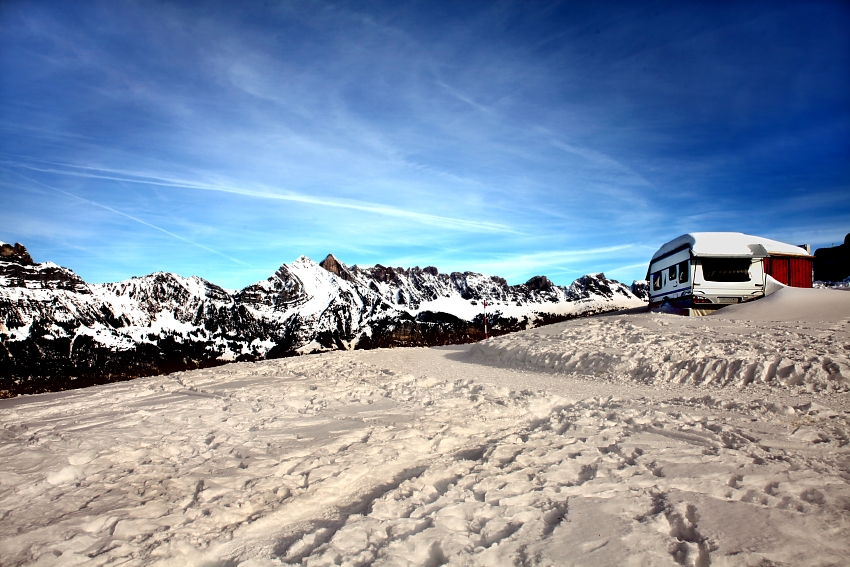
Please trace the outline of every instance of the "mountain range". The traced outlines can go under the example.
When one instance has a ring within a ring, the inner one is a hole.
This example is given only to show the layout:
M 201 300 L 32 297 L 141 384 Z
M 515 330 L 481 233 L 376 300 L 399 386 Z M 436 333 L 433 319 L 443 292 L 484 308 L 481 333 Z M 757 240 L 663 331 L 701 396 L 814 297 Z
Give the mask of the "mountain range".
M 484 339 L 484 301 L 490 335 L 498 335 L 585 315 L 646 305 L 646 282 L 634 282 L 631 287 L 606 278 L 603 274 L 585 275 L 568 286 L 557 286 L 544 276 L 536 276 L 519 285 L 508 285 L 503 278 L 470 272 L 440 273 L 436 268 L 348 267 L 330 254 L 319 264 L 303 256 L 278 268 L 272 276 L 233 293 L 196 276 L 185 277 L 162 271 L 116 283 L 88 284 L 71 270 L 49 262 L 35 263 L 23 245 L 0 244 L 0 396 L 59 390 L 238 361 L 291 356 L 332 350 L 408 346 L 429 346 L 470 342 Z

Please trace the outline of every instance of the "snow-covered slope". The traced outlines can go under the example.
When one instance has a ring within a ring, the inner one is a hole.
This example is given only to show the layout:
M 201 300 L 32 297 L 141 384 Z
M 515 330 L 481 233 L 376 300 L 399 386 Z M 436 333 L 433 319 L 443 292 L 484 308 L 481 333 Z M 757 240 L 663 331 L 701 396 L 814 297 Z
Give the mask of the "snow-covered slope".
M 0 400 L 0 562 L 5 566 L 309 567 L 354 566 L 561 566 L 818 567 L 847 565 L 850 547 L 850 397 L 847 391 L 849 293 L 802 289 L 704 318 L 685 318 L 662 313 L 614 313 L 572 320 L 467 346 L 341 351 L 188 371 L 88 389 Z M 721 355 L 748 365 L 783 360 L 821 365 L 828 356 L 837 368 L 799 383 L 781 362 L 762 380 L 719 380 Z M 624 362 L 641 351 L 654 358 L 657 374 L 637 381 Z M 490 344 L 530 355 L 507 363 L 471 352 Z M 547 365 L 545 359 L 569 351 L 587 365 Z M 684 372 L 670 381 L 668 371 L 678 365 Z M 809 309 L 803 317 L 794 312 L 801 300 Z
M 645 305 L 631 289 L 600 274 L 584 276 L 567 287 L 556 286 L 540 275 L 519 286 L 508 286 L 503 278 L 467 272 L 442 274 L 435 268 L 349 268 L 329 255 L 320 265 L 303 256 L 290 264 L 283 264 L 272 276 L 232 294 L 198 277 L 186 277 L 160 272 L 115 283 L 88 285 L 71 271 L 49 263 L 34 264 L 23 246 L 3 245 L 0 272 L 0 391 L 29 392 L 80 386 L 111 380 L 219 364 L 229 361 L 270 358 L 330 350 L 392 346 L 421 346 L 469 342 L 483 338 L 484 301 L 491 333 L 497 335 L 588 314 Z
M 470 358 L 480 362 L 501 366 L 538 369 L 542 371 L 608 377 L 619 381 L 655 384 L 692 384 L 742 387 L 751 384 L 765 384 L 775 388 L 790 388 L 805 391 L 850 391 L 850 362 L 848 356 L 847 330 L 850 319 L 850 293 L 841 290 L 784 288 L 769 297 L 755 302 L 733 306 L 706 317 L 690 318 L 660 313 L 647 317 L 599 317 L 579 325 L 569 322 L 476 343 L 470 351 Z M 837 344 L 824 344 L 823 336 L 835 335 Z

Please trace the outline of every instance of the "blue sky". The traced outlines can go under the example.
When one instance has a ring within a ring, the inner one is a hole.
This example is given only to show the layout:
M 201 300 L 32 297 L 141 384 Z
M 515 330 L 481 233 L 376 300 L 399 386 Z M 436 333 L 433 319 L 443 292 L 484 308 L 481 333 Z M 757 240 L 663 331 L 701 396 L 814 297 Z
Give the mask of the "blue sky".
M 67 2 L 6 0 L 0 8 L 0 241 L 24 243 L 35 259 L 66 265 L 91 282 L 114 281 L 159 270 L 200 276 L 231 289 L 249 285 L 303 254 L 320 261 L 330 251 L 348 265 L 436 266 L 443 271 L 470 270 L 502 275 L 515 284 L 542 273 L 561 285 L 598 270 L 624 282 L 642 278 L 656 247 L 686 231 L 731 230 L 817 246 L 839 244 L 850 229 L 850 4 L 843 2 L 383 2 Z

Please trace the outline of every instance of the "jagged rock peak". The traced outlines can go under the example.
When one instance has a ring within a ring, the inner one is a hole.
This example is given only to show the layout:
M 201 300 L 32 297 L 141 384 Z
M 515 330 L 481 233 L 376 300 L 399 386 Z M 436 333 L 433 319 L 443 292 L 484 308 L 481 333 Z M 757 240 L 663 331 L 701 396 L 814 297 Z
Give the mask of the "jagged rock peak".
M 0 260 L 10 262 L 15 262 L 24 265 L 33 265 L 34 263 L 31 257 L 25 247 L 19 243 L 15 243 L 14 246 L 3 242 L 0 246 Z
M 35 263 L 24 246 L 19 243 L 12 245 L 0 242 L 0 288 L 53 289 L 60 289 L 72 291 L 83 294 L 90 294 L 91 290 L 85 282 L 71 270 L 58 266 L 51 262 Z M 0 305 L 0 312 L 4 311 L 4 306 Z
M 553 289 L 554 285 L 546 276 L 538 275 L 540 276 L 535 276 L 529 279 L 525 284 L 529 289 L 534 290 L 539 290 L 544 291 Z
M 344 265 L 335 258 L 332 254 L 328 254 L 325 259 L 320 262 L 319 266 L 345 280 L 350 281 L 353 279 L 351 275 Z
M 377 281 L 387 283 L 397 280 L 397 272 L 391 267 L 386 267 L 380 264 L 376 264 L 370 271 L 371 276 Z M 404 274 L 404 271 L 399 267 L 398 271 Z

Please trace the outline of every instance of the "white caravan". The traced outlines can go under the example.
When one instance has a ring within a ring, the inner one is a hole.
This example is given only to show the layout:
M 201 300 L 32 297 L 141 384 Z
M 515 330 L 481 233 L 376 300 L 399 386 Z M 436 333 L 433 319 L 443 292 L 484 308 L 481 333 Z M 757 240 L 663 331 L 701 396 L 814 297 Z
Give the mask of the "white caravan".
M 703 315 L 726 305 L 754 300 L 764 296 L 766 287 L 779 287 L 778 283 L 800 287 L 811 287 L 811 256 L 805 248 L 747 234 L 727 232 L 701 232 L 685 234 L 665 244 L 653 255 L 647 274 L 650 290 L 650 309 L 666 303 L 675 308 L 686 310 L 693 315 Z

